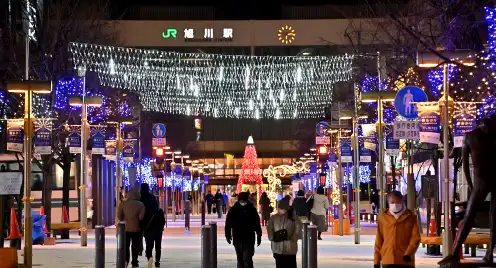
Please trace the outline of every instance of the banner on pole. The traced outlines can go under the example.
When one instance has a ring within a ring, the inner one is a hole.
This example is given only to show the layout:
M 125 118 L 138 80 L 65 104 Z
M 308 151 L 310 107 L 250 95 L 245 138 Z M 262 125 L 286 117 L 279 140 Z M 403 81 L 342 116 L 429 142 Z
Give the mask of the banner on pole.
M 329 151 L 328 161 L 332 167 L 337 167 L 338 157 L 337 158 L 336 148 L 330 148 Z
M 455 111 L 453 116 L 454 130 L 454 147 L 462 147 L 464 140 L 464 134 L 473 130 L 476 128 L 476 103 L 468 103 L 460 102 L 462 103 L 455 102 Z
M 34 145 L 34 153 L 42 155 L 51 154 L 51 133 L 53 124 L 51 119 L 41 118 L 36 118 L 35 121 Z
M 377 128 L 375 124 L 362 124 L 360 125 L 362 129 L 362 134 L 364 137 L 368 137 L 375 136 L 376 131 L 377 133 L 376 128 Z
M 70 125 L 69 128 L 70 128 L 69 141 L 69 152 L 73 154 L 80 154 L 81 152 L 81 126 L 79 125 Z
M 351 139 L 348 137 L 343 137 L 345 138 L 340 138 L 340 145 L 341 159 L 341 163 L 352 163 L 353 161 L 353 156 L 351 144 Z
M 399 140 L 394 138 L 393 127 L 392 125 L 386 125 L 384 129 L 384 133 L 386 138 L 386 154 L 390 155 L 391 156 L 398 156 L 400 151 L 400 142 Z
M 372 150 L 366 148 L 365 145 L 365 139 L 367 139 L 363 137 L 359 137 L 359 162 L 362 163 L 368 163 L 372 162 Z
M 417 103 L 417 106 L 419 114 L 419 131 L 420 141 L 425 143 L 440 144 L 440 122 L 439 107 L 437 102 L 431 103 L 425 102 L 427 103 Z
M 97 126 L 90 126 L 90 130 L 92 143 L 92 154 L 101 154 L 99 155 L 105 154 L 105 127 L 100 125 L 95 125 Z
M 23 144 L 24 134 L 24 119 L 8 119 L 7 122 L 7 149 L 8 151 L 19 152 L 23 152 L 23 148 L 24 142 Z
M 115 140 L 105 140 L 105 156 L 107 160 L 116 161 L 117 155 L 117 141 Z
M 123 158 L 124 162 L 133 162 L 134 160 L 134 154 L 135 152 L 134 147 L 134 143 L 135 139 L 123 139 L 123 152 L 122 150 Z
M 363 137 L 363 142 L 364 148 L 372 151 L 376 151 L 377 147 L 377 141 L 375 137 Z

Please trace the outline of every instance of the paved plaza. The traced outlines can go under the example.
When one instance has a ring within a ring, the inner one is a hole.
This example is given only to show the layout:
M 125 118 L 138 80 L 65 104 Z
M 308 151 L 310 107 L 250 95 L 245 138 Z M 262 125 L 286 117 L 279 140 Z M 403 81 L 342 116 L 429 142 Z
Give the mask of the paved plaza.
M 362 235 L 361 245 L 355 245 L 353 236 L 338 236 L 324 235 L 323 241 L 319 241 L 318 248 L 319 267 L 326 268 L 346 268 L 373 267 L 373 251 L 374 235 Z M 77 235 L 72 235 L 74 239 L 66 240 L 58 240 L 56 246 L 34 246 L 33 267 L 67 268 L 71 267 L 86 268 L 94 268 L 94 236 L 91 232 L 89 236 L 89 246 L 81 249 Z M 189 235 L 182 234 L 182 228 L 169 228 L 165 234 L 162 244 L 162 267 L 187 268 L 200 268 L 200 236 L 196 229 Z M 234 248 L 224 240 L 223 229 L 219 228 L 218 245 L 218 267 L 225 268 L 231 268 L 236 267 Z M 254 259 L 255 267 L 260 268 L 274 268 L 275 264 L 270 249 L 270 243 L 264 234 L 263 242 L 256 250 Z M 106 267 L 115 267 L 116 253 L 116 240 L 114 230 L 108 230 L 106 237 Z M 417 254 L 417 267 L 421 268 L 434 267 L 439 258 L 426 257 L 424 248 L 420 248 Z M 140 267 L 146 267 L 145 257 L 140 257 Z M 299 268 L 301 265 L 301 251 L 298 255 Z M 482 251 L 477 253 L 481 257 Z M 178 229 L 173 231 L 170 229 Z

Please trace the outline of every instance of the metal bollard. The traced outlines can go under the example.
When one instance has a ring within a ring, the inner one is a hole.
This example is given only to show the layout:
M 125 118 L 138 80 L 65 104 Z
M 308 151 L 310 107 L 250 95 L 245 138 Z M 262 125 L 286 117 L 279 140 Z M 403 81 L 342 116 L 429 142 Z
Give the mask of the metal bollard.
M 202 226 L 205 225 L 205 202 L 203 197 L 202 196 L 201 207 L 201 224 Z
M 95 268 L 104 268 L 105 266 L 105 227 L 101 225 L 95 226 Z
M 189 234 L 190 232 L 190 206 L 191 204 L 189 200 L 186 200 L 184 204 L 184 208 L 185 222 L 184 221 L 185 227 L 185 234 Z
M 125 268 L 126 262 L 126 241 L 125 222 L 121 220 L 118 224 L 117 229 L 117 259 L 116 264 L 117 264 L 116 268 Z
M 308 221 L 304 221 L 303 223 L 302 242 L 302 268 L 308 268 L 308 229 L 309 223 Z
M 215 222 L 211 222 L 209 223 L 210 227 L 210 239 L 211 243 L 209 244 L 211 245 L 210 256 L 211 267 L 209 268 L 217 268 L 217 223 Z
M 307 242 L 308 248 L 307 262 L 308 264 L 307 268 L 317 268 L 317 227 L 315 226 L 308 226 L 307 232 L 308 234 L 307 238 L 308 238 Z
M 203 225 L 201 231 L 201 268 L 211 268 L 211 263 L 210 259 L 211 255 L 211 241 L 210 237 L 211 233 L 210 226 L 208 225 Z

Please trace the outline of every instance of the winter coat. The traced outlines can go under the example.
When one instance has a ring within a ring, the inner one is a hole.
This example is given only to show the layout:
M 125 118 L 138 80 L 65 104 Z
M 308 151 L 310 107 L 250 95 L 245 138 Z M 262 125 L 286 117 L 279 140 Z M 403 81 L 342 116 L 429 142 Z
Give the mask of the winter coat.
M 118 208 L 117 216 L 120 221 L 125 221 L 125 228 L 126 232 L 141 232 L 141 227 L 140 222 L 143 218 L 145 214 L 145 207 L 142 202 L 139 201 L 140 195 L 137 190 L 133 189 L 128 194 L 127 199 L 120 204 Z
M 379 215 L 377 227 L 377 231 L 375 243 L 374 256 L 374 264 L 391 265 L 404 265 L 414 267 L 415 265 L 415 254 L 418 248 L 421 239 L 417 223 L 417 216 L 410 210 L 408 209 L 397 219 L 387 210 Z M 409 256 L 412 260 L 406 263 L 403 259 L 404 256 Z
M 142 229 L 143 228 L 145 228 L 148 224 L 154 215 L 158 212 L 159 208 L 159 205 L 157 200 L 153 194 L 152 194 L 147 190 L 141 192 L 141 196 L 140 200 L 143 204 L 145 207 L 145 214 L 141 222 Z
M 260 199 L 261 211 L 263 221 L 264 220 L 269 220 L 271 212 L 270 209 L 270 199 L 267 197 L 262 196 Z
M 326 195 L 318 194 L 314 194 L 307 199 L 307 201 L 314 197 L 313 206 L 310 212 L 316 215 L 326 215 L 326 212 L 329 207 L 330 206 L 328 197 Z
M 214 196 L 210 193 L 208 193 L 205 197 L 205 201 L 206 201 L 208 205 L 212 205 L 212 204 L 214 201 Z
M 293 219 L 288 218 L 288 214 L 275 214 L 269 219 L 267 229 L 268 237 L 271 242 L 271 249 L 274 254 L 289 255 L 296 255 L 298 251 L 298 239 L 301 239 L 302 229 L 302 223 L 300 219 L 293 215 Z M 279 242 L 274 242 L 274 233 L 282 229 L 286 229 L 288 234 L 288 240 Z
M 260 238 L 262 235 L 262 231 L 261 227 L 260 218 L 257 211 L 253 205 L 249 202 L 243 207 L 238 201 L 229 211 L 226 217 L 225 228 L 225 235 L 227 239 L 233 238 L 233 244 L 239 244 L 244 243 L 255 244 L 255 235 Z
M 221 208 L 222 204 L 223 206 L 223 201 L 224 199 L 222 194 L 220 193 L 216 193 L 214 197 L 215 203 L 217 206 L 217 208 Z
M 292 205 L 294 209 L 297 216 L 300 217 L 308 217 L 308 208 L 306 202 L 307 201 L 305 197 L 303 196 L 297 196 L 294 200 Z

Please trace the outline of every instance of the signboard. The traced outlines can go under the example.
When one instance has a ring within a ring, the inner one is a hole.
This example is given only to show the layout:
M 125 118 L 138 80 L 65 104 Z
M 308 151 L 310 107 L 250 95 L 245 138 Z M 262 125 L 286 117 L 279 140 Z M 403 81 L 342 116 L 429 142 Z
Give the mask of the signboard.
M 386 125 L 384 129 L 386 140 L 386 154 L 390 155 L 391 156 L 398 156 L 400 151 L 400 143 L 399 139 L 395 139 L 393 133 L 393 126 L 391 125 Z
M 92 154 L 99 154 L 101 155 L 105 154 L 105 127 L 101 126 L 90 126 L 90 130 L 92 143 Z
M 336 167 L 337 166 L 338 158 L 336 151 L 336 148 L 330 148 L 329 151 L 328 161 L 332 167 Z
M 419 140 L 419 123 L 416 121 L 396 121 L 394 122 L 393 131 L 393 138 L 398 140 L 400 139 Z
M 428 100 L 425 92 L 421 88 L 413 86 L 408 86 L 403 88 L 398 91 L 395 97 L 394 105 L 398 113 L 402 116 L 408 119 L 414 119 L 418 117 L 418 113 L 416 103 L 422 102 L 426 102 Z
M 77 154 L 81 153 L 81 126 L 79 125 L 70 125 L 69 144 L 69 152 L 73 154 Z
M 316 135 L 319 136 L 326 136 L 327 132 L 330 127 L 329 123 L 325 121 L 322 121 L 316 124 Z
M 22 177 L 23 177 L 21 172 L 0 172 L 0 195 L 17 195 L 21 193 Z
M 7 122 L 7 150 L 10 151 L 19 152 L 23 152 L 24 127 L 24 119 L 8 119 Z
M 174 28 L 167 28 L 161 34 L 163 39 L 177 39 L 178 35 L 182 35 L 186 42 L 229 42 L 233 41 L 233 28 L 223 28 L 221 31 L 220 29 L 208 28 L 199 29 L 189 28 L 180 29 Z
M 331 143 L 330 140 L 330 136 L 317 136 L 315 139 L 316 146 L 317 145 L 327 145 Z
M 367 149 L 365 146 L 365 138 L 363 137 L 359 137 L 359 162 L 362 163 L 368 163 L 372 162 L 372 150 Z
M 122 140 L 123 144 L 123 147 L 122 154 L 124 162 L 133 162 L 134 160 L 134 152 L 135 154 L 134 147 L 134 139 L 124 139 Z
M 376 151 L 377 146 L 377 142 L 375 137 L 365 137 L 363 138 L 364 148 L 372 151 Z
M 106 140 L 105 143 L 105 156 L 107 160 L 116 161 L 117 153 L 117 144 L 116 140 Z
M 207 174 L 203 175 L 203 183 L 208 185 L 209 181 L 209 175 L 205 175 Z
M 160 123 L 158 123 L 153 125 L 152 130 L 153 137 L 152 140 L 152 145 L 153 147 L 158 146 L 166 146 L 166 140 L 165 136 L 166 132 L 166 128 L 164 124 Z
M 453 119 L 454 127 L 454 147 L 462 147 L 464 140 L 464 134 L 473 130 L 476 128 L 476 120 L 475 116 L 476 106 L 474 103 L 461 103 L 455 102 L 455 114 Z
M 437 102 L 435 103 L 419 103 L 418 107 L 419 109 L 419 131 L 420 141 L 427 143 L 440 144 L 440 118 L 438 104 Z
M 51 139 L 52 121 L 49 119 L 37 118 L 35 121 L 35 130 L 33 142 L 34 142 L 34 153 L 42 155 L 51 154 Z
M 353 155 L 350 138 L 340 138 L 340 145 L 341 159 L 341 163 L 352 163 L 353 161 Z

